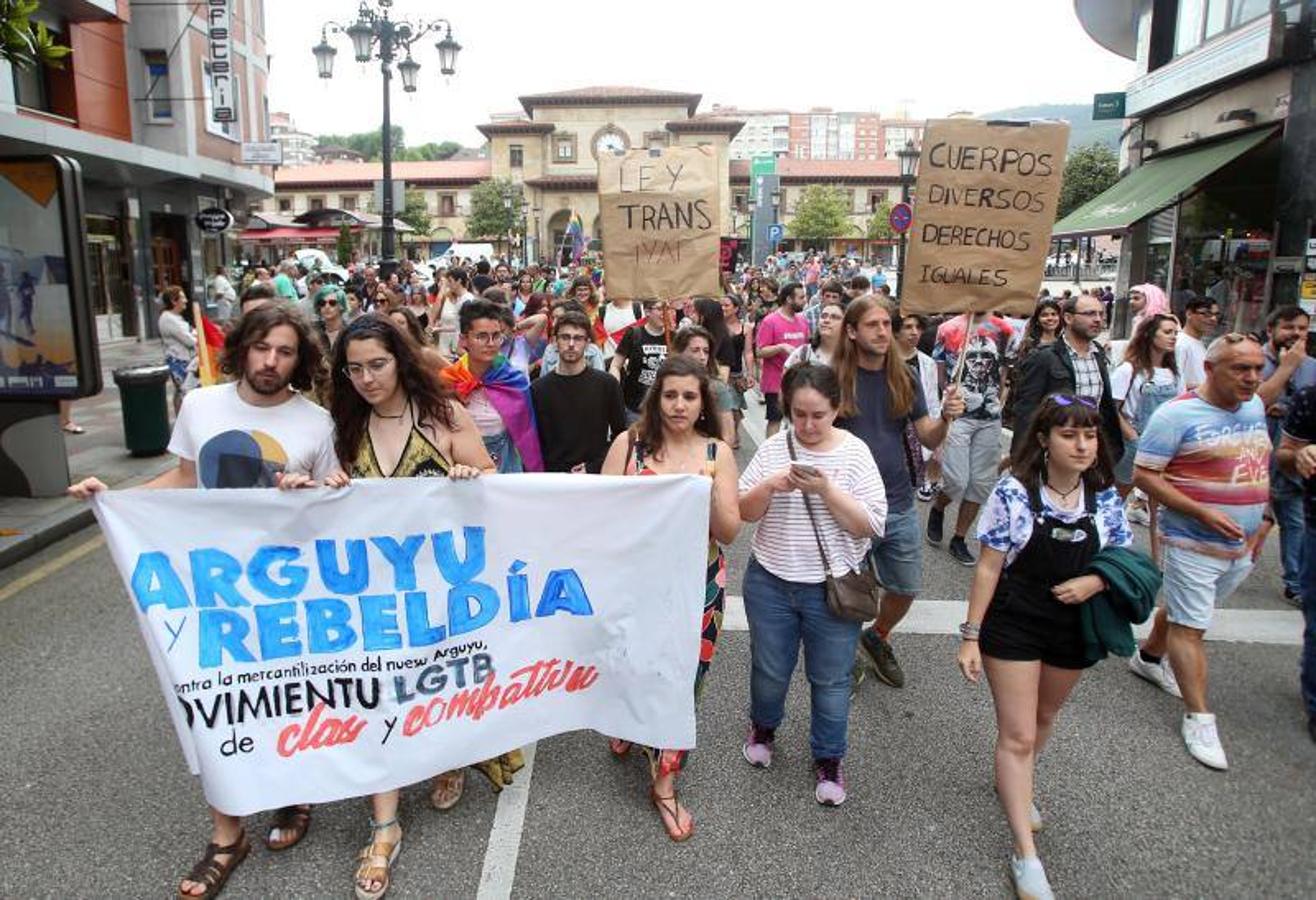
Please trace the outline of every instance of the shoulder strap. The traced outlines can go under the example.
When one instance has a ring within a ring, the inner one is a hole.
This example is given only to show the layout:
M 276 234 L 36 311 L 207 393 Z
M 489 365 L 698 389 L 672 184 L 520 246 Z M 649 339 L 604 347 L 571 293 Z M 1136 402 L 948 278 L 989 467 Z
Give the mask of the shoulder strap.
M 812 527 L 825 576 L 830 576 L 830 568 L 821 537 L 819 528 L 807 494 L 802 492 L 803 501 Z M 793 442 L 793 436 L 791 431 L 787 430 L 786 435 L 787 447 L 789 456 L 792 461 L 797 460 Z
M 1089 515 L 1095 515 L 1097 508 L 1097 492 L 1085 483 L 1084 487 L 1086 511 Z
M 1026 488 L 1031 512 L 1035 516 L 1039 516 L 1043 514 L 1044 510 L 1044 506 L 1041 494 L 1041 480 L 1039 475 L 1038 480 L 1029 484 Z

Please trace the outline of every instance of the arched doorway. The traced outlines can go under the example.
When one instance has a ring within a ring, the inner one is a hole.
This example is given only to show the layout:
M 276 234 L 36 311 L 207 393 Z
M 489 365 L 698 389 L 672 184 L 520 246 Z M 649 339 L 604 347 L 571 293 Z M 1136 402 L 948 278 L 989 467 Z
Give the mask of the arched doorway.
M 601 214 L 595 217 L 590 231 L 587 236 L 589 240 L 588 246 L 591 251 L 596 252 L 601 252 L 603 248 L 602 223 Z
M 559 265 L 569 264 L 570 260 L 570 247 L 564 248 L 564 240 L 571 216 L 571 209 L 559 209 L 549 218 L 547 232 L 550 244 L 541 254 L 542 258 L 550 259 Z

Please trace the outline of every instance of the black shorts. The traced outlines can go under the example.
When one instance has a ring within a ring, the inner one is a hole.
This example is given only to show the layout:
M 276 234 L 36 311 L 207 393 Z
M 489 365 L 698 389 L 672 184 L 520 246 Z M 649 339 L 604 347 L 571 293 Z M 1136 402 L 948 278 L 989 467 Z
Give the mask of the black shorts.
M 1079 605 L 1068 605 L 1049 597 L 1041 599 L 1011 594 L 1007 589 L 997 591 L 981 625 L 979 642 L 981 655 L 1008 661 L 1039 661 L 1055 668 L 1075 670 L 1086 669 L 1096 663 L 1086 659 L 1081 624 L 1081 613 Z
M 766 420 L 769 422 L 779 422 L 783 420 L 783 413 L 780 404 L 780 394 L 765 392 L 764 395 L 766 403 Z

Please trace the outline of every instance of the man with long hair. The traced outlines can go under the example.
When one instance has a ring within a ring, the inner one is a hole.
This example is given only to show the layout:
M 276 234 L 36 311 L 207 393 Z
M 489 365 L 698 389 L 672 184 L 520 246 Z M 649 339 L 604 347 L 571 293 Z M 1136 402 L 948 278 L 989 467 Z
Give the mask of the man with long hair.
M 863 630 L 860 639 L 860 664 L 855 675 L 861 677 L 865 658 L 884 682 L 896 688 L 904 686 L 904 675 L 889 642 L 890 633 L 907 612 L 921 586 L 921 546 L 918 515 L 914 503 L 914 461 L 905 438 L 907 425 L 912 427 L 921 445 L 933 449 L 944 440 L 950 423 L 961 415 L 965 407 L 956 387 L 947 388 L 939 418 L 930 417 L 922 386 L 894 348 L 891 308 L 870 295 L 850 302 L 842 323 L 842 332 L 832 364 L 842 388 L 837 425 L 859 436 L 868 446 L 878 466 L 886 490 L 887 514 L 884 535 L 873 540 L 871 553 L 877 576 L 884 589 L 878 617 L 870 628 Z
M 276 486 L 285 489 L 314 485 L 338 470 L 331 416 L 299 393 L 310 389 L 321 364 L 320 346 L 304 316 L 286 304 L 278 304 L 246 312 L 226 337 L 221 368 L 236 380 L 190 391 L 185 397 L 168 446 L 179 464 L 142 487 L 149 488 L 244 488 Z M 211 808 L 212 838 L 204 856 L 179 885 L 179 896 L 214 896 L 252 849 L 239 818 Z M 264 843 L 269 850 L 286 850 L 304 838 L 310 822 L 310 805 L 284 807 L 276 812 Z M 108 487 L 93 476 L 68 488 L 70 495 L 84 500 Z

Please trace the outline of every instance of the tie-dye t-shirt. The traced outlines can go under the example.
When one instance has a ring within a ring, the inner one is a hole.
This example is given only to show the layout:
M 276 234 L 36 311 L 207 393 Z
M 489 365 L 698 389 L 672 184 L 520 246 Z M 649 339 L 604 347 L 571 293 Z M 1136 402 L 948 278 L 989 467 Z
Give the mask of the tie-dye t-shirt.
M 1205 402 L 1193 391 L 1166 402 L 1153 414 L 1141 436 L 1134 464 L 1161 472 L 1169 483 L 1193 500 L 1225 512 L 1251 537 L 1259 529 L 1269 492 L 1269 460 L 1271 444 L 1267 433 L 1263 400 L 1256 396 L 1232 411 Z M 1227 539 L 1197 520 L 1171 509 L 1160 509 L 1160 531 L 1166 543 L 1217 557 L 1240 558 L 1247 553 L 1245 542 Z

